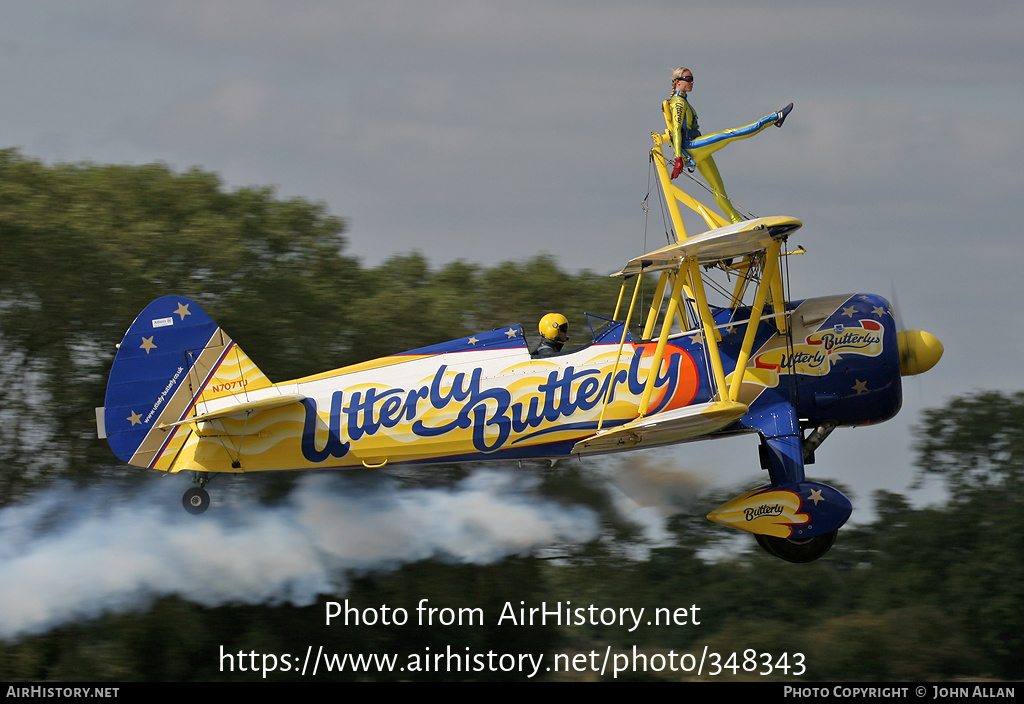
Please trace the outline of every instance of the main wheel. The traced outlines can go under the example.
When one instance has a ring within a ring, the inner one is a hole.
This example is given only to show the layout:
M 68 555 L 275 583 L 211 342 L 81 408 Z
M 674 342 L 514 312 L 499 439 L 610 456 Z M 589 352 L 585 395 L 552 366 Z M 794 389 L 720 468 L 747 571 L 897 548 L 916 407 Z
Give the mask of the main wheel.
M 813 561 L 826 554 L 835 541 L 839 529 L 815 537 L 800 539 L 787 539 L 770 536 L 755 534 L 756 540 L 765 551 L 774 556 L 792 563 L 805 563 Z
M 182 500 L 183 506 L 188 513 L 195 515 L 203 514 L 209 507 L 210 503 L 210 497 L 208 493 L 204 488 L 193 487 L 184 492 Z

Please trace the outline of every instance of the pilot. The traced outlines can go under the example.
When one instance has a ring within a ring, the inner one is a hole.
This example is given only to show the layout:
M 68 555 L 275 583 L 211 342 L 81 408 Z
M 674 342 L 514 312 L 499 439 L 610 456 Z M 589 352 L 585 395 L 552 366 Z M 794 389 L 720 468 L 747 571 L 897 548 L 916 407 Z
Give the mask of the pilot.
M 558 313 L 549 313 L 542 318 L 539 323 L 539 331 L 543 339 L 533 355 L 543 357 L 559 353 L 568 338 L 568 321 L 566 317 Z
M 745 220 L 732 205 L 717 167 L 711 155 L 731 142 L 753 136 L 772 124 L 781 127 L 793 106 L 792 102 L 778 112 L 770 114 L 747 126 L 735 129 L 729 129 L 704 136 L 700 132 L 697 116 L 686 96 L 693 88 L 693 73 L 688 69 L 680 66 L 672 74 L 672 95 L 663 104 L 663 109 L 670 131 L 676 158 L 671 178 L 675 179 L 681 174 L 684 166 L 696 167 L 713 190 L 716 202 L 731 222 L 740 222 Z

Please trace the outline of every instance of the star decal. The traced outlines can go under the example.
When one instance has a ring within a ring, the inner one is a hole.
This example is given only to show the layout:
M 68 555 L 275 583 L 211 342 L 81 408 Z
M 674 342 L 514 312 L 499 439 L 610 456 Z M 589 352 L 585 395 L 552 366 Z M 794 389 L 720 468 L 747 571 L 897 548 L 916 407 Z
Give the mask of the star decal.
M 476 345 L 477 344 L 479 340 L 475 336 L 473 337 L 468 338 L 468 344 L 472 345 Z
M 190 311 L 188 310 L 189 304 L 184 304 L 179 302 L 178 307 L 174 314 L 177 314 L 181 316 L 182 321 L 186 315 L 191 315 Z
M 141 415 L 133 411 L 129 417 L 126 420 L 130 421 L 132 426 L 136 425 L 141 424 Z
M 852 388 L 859 395 L 860 393 L 867 392 L 866 381 L 857 380 L 855 384 Z
M 808 498 L 809 501 L 813 501 L 816 507 L 819 502 L 824 500 L 821 494 L 822 489 L 816 489 L 812 490 Z
M 852 318 L 856 311 L 855 306 L 851 306 L 847 308 L 843 308 L 843 316 L 846 316 Z
M 153 343 L 153 339 L 154 335 L 149 337 L 143 337 L 143 341 L 139 348 L 146 350 L 147 356 L 151 350 L 158 347 Z
M 696 333 L 688 337 L 692 344 L 699 345 L 704 345 L 703 337 L 700 333 Z
M 509 328 L 505 333 L 508 338 L 511 339 L 517 337 L 517 332 L 518 331 L 513 328 Z
M 875 306 L 872 311 L 874 315 L 881 317 L 884 316 L 887 311 L 879 306 Z

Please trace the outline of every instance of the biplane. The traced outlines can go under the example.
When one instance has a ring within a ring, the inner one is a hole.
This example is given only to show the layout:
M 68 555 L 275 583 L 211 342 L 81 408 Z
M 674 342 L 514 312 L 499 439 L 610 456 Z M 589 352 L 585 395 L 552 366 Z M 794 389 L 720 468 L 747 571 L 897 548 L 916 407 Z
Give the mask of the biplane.
M 132 465 L 172 473 L 191 472 L 195 485 L 182 496 L 185 509 L 200 514 L 211 504 L 205 485 L 214 473 L 373 467 L 442 463 L 583 457 L 749 433 L 760 436 L 760 466 L 768 472 L 769 484 L 735 498 L 708 514 L 710 520 L 752 533 L 768 553 L 791 562 L 807 562 L 824 555 L 851 514 L 852 503 L 837 489 L 805 478 L 816 448 L 837 427 L 879 423 L 895 415 L 901 406 L 901 376 L 929 370 L 943 354 L 940 342 L 926 331 L 898 331 L 890 303 L 874 294 L 856 293 L 787 301 L 786 262 L 789 238 L 802 224 L 793 217 L 760 217 L 733 225 L 671 182 L 662 150 L 669 133 L 653 133 L 652 161 L 664 196 L 674 242 L 628 262 L 615 274 L 623 283 L 611 317 L 587 314 L 591 337 L 585 345 L 543 358 L 531 354 L 523 326 L 512 325 L 294 380 L 274 383 L 194 301 L 171 295 L 156 299 L 133 322 L 119 346 L 109 378 L 104 407 L 96 410 L 100 433 L 120 459 Z M 679 206 L 699 214 L 709 229 L 688 237 Z

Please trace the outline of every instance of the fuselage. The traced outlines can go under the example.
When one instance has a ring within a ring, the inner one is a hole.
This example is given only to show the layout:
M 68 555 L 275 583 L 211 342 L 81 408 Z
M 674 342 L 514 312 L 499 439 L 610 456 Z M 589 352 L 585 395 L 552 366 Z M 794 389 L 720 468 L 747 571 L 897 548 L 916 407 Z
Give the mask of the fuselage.
M 118 453 L 125 461 L 171 472 L 187 470 L 218 472 L 329 468 L 394 464 L 567 457 L 578 440 L 636 419 L 656 344 L 622 335 L 622 322 L 605 327 L 589 345 L 545 358 L 532 358 L 520 326 L 512 326 L 296 380 L 272 385 L 230 340 L 210 358 L 209 371 L 189 370 L 190 385 L 180 384 L 178 400 L 147 414 L 149 442 Z M 900 409 L 901 387 L 895 324 L 887 300 L 870 294 L 843 295 L 795 301 L 788 306 L 791 335 L 781 335 L 769 314 L 761 319 L 738 399 L 750 408 L 750 418 L 780 400 L 795 406 L 803 425 L 859 425 L 887 420 Z M 670 335 L 646 416 L 712 400 L 716 393 L 701 330 Z M 714 310 L 726 382 L 731 381 L 750 308 Z M 268 409 L 190 423 L 180 421 L 282 396 L 298 400 Z M 745 416 L 719 432 L 749 432 L 757 427 Z M 124 411 L 114 411 L 107 423 L 116 425 Z

